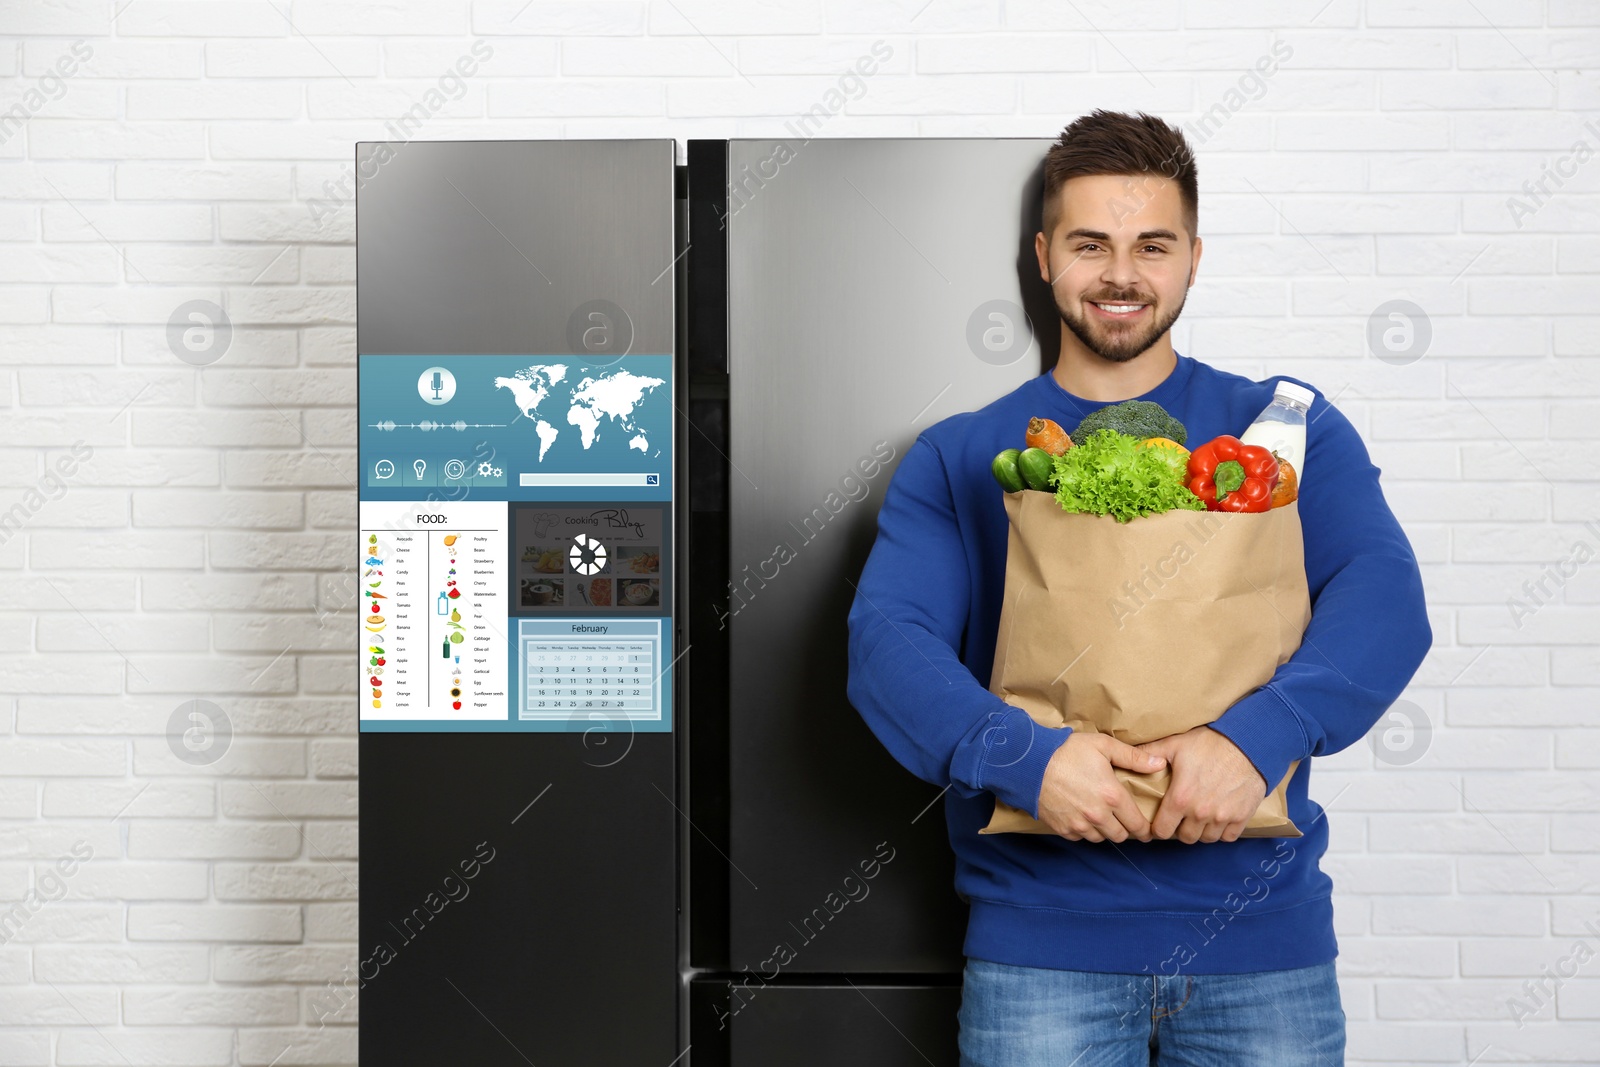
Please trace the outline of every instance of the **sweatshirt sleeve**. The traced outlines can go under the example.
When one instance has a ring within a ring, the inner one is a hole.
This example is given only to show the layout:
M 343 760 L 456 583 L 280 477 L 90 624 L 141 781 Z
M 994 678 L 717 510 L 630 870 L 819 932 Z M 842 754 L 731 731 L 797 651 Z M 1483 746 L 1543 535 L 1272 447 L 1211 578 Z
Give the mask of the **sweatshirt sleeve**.
M 848 617 L 848 697 L 893 757 L 920 779 L 970 798 L 986 790 L 1037 818 L 1038 799 L 1047 763 L 1073 730 L 1040 726 L 1022 709 L 1011 706 L 982 686 L 959 658 L 971 597 L 968 551 L 957 520 L 949 478 L 936 447 L 923 434 L 909 448 L 890 481 L 878 519 L 878 534 L 862 573 Z
M 1308 414 L 1307 475 L 1299 497 L 1312 616 L 1299 648 L 1264 685 L 1239 700 L 1210 725 L 1239 746 L 1272 789 L 1283 779 L 1292 761 L 1341 751 L 1364 737 L 1411 680 L 1433 642 L 1419 568 L 1409 542 L 1383 496 L 1378 473 L 1354 425 L 1319 393 Z

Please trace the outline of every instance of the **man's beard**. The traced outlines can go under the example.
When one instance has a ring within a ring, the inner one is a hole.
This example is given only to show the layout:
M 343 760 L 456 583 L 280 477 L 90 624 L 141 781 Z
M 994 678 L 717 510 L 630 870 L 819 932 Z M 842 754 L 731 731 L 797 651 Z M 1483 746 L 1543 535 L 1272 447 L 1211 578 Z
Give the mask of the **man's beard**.
M 1142 328 L 1131 328 L 1108 323 L 1104 326 L 1089 321 L 1081 303 L 1074 303 L 1072 313 L 1056 297 L 1056 303 L 1063 322 L 1087 349 L 1109 362 L 1124 363 L 1132 360 L 1154 345 L 1170 328 L 1182 312 L 1187 293 L 1186 289 L 1176 308 L 1167 314 L 1161 314 L 1158 305 L 1150 304 L 1152 314 L 1149 325 Z M 1148 303 L 1142 300 L 1129 300 L 1128 303 Z M 1117 303 L 1109 298 L 1100 303 Z

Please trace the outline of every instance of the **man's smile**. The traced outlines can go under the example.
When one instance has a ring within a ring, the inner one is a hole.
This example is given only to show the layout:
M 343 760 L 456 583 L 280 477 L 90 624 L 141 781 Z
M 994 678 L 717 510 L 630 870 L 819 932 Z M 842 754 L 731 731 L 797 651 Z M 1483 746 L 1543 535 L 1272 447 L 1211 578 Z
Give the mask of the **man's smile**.
M 1100 317 L 1110 320 L 1128 320 L 1136 317 L 1144 311 L 1149 305 L 1144 303 L 1117 303 L 1109 302 L 1087 301 L 1098 312 Z

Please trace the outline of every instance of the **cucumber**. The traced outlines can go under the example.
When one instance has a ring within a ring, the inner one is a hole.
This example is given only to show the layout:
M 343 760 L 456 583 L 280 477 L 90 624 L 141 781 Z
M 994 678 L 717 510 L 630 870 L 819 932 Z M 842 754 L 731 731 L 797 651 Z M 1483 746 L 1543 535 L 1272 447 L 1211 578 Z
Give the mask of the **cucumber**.
M 994 476 L 1004 492 L 1008 493 L 1020 491 L 1025 488 L 1024 481 L 1018 467 L 1019 449 L 1011 448 L 1003 451 L 993 459 L 992 468 Z
M 1030 447 L 1020 452 L 1017 462 L 1018 469 L 1027 488 L 1042 491 L 1051 491 L 1050 482 L 1054 472 L 1053 457 L 1042 448 Z

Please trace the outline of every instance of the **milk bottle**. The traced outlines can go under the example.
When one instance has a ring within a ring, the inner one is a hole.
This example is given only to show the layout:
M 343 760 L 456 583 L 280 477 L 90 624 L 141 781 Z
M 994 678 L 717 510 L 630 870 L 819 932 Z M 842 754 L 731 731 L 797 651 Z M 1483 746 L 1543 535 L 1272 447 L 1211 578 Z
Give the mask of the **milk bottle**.
M 1262 446 L 1290 463 L 1299 481 L 1303 482 L 1307 426 L 1306 413 L 1315 396 L 1311 390 L 1288 381 L 1278 381 L 1274 398 L 1240 438 L 1243 443 Z

